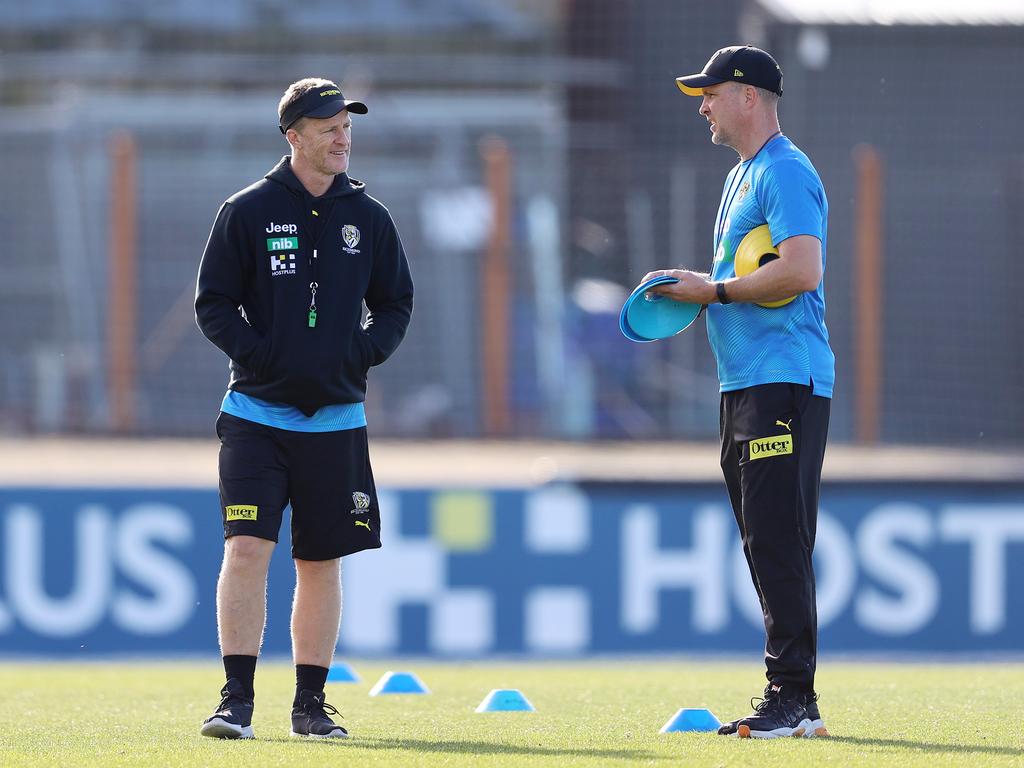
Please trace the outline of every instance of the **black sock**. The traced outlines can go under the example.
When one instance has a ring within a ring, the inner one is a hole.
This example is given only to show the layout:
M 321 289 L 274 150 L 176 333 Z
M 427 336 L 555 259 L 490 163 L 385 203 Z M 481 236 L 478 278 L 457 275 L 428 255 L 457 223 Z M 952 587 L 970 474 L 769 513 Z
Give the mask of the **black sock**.
M 293 705 L 297 705 L 299 700 L 299 693 L 303 690 L 308 690 L 319 693 L 324 691 L 326 680 L 328 673 L 328 668 L 312 665 L 296 664 L 296 693 Z
M 223 661 L 226 679 L 234 678 L 239 680 L 248 696 L 254 698 L 254 678 L 257 656 L 241 655 L 229 655 L 223 657 Z

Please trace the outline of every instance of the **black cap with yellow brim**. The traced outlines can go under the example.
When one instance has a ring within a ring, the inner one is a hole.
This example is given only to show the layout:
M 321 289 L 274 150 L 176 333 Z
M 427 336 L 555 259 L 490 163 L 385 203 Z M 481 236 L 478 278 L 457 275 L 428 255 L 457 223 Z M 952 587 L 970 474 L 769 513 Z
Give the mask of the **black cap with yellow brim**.
M 298 120 L 303 117 L 307 117 L 323 119 L 332 117 L 344 110 L 358 114 L 367 114 L 368 109 L 364 103 L 354 100 L 347 100 L 337 86 L 331 83 L 310 90 L 290 105 L 280 117 L 279 129 L 283 134 Z
M 703 88 L 729 81 L 733 81 L 751 85 L 782 95 L 782 74 L 781 69 L 773 57 L 761 49 L 749 45 L 745 46 L 730 46 L 716 51 L 700 73 L 676 78 L 676 84 L 683 93 L 692 96 L 703 96 Z

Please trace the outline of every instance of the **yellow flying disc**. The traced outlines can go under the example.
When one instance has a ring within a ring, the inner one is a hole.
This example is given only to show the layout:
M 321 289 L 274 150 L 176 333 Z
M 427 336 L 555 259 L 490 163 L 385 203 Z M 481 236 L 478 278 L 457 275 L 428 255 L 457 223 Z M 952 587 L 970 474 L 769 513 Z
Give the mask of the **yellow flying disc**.
M 779 258 L 779 252 L 773 245 L 771 234 L 767 224 L 752 229 L 741 241 L 735 252 L 735 271 L 738 278 L 753 273 L 756 269 L 773 260 Z M 796 296 L 773 302 L 758 303 L 761 307 L 774 308 L 783 306 L 793 301 Z

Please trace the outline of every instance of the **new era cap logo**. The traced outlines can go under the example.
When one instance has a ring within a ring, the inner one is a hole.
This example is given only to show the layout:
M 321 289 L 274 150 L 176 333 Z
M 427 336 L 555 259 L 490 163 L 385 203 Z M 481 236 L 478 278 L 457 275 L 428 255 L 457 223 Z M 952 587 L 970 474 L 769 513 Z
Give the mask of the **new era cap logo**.
M 734 69 L 733 76 L 736 77 L 743 77 L 744 73 L 742 71 L 738 69 Z

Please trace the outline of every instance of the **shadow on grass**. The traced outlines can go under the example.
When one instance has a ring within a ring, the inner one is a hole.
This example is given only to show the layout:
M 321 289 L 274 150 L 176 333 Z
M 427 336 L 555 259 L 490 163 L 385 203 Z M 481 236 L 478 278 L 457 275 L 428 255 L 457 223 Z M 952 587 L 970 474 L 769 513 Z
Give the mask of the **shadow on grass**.
M 301 740 L 301 743 L 319 745 L 330 744 L 342 748 L 385 749 L 403 749 L 422 752 L 485 755 L 495 754 L 502 755 L 528 755 L 551 756 L 570 755 L 612 759 L 635 760 L 660 760 L 672 758 L 647 751 L 620 749 L 557 748 L 531 745 L 502 744 L 491 742 L 469 741 L 434 741 L 411 739 L 385 738 L 354 738 L 350 739 L 318 740 Z M 268 741 L 283 741 L 295 743 L 300 739 L 272 738 Z
M 863 738 L 859 737 L 833 735 L 824 740 L 828 743 L 835 742 L 863 746 L 872 746 L 894 748 L 911 749 L 931 753 L 950 753 L 954 754 L 971 753 L 1013 756 L 1024 756 L 1024 751 L 1019 748 L 970 744 L 943 744 L 902 739 Z

